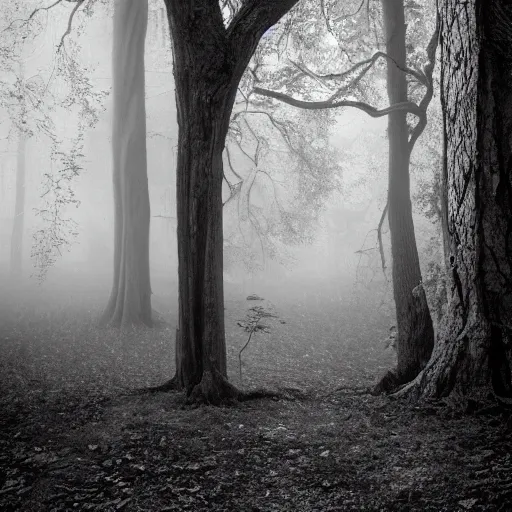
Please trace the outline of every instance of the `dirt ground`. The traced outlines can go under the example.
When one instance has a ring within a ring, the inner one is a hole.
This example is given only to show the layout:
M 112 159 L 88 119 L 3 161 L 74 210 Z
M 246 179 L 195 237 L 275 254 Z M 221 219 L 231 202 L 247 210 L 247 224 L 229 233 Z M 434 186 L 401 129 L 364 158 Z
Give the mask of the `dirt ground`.
M 365 390 L 393 361 L 393 353 L 383 345 L 389 318 L 379 315 L 369 299 L 304 300 L 295 293 L 295 301 L 273 304 L 277 318 L 267 319 L 269 333 L 258 332 L 242 355 L 242 383 L 239 374 L 239 351 L 248 338 L 243 329 L 247 309 L 255 304 L 231 293 L 225 302 L 230 381 L 243 388 L 286 389 L 282 400 L 261 399 L 221 408 L 186 406 L 182 394 L 133 395 L 130 390 L 163 382 L 173 374 L 174 318 L 165 310 L 162 325 L 122 335 L 114 329 L 100 329 L 93 323 L 99 312 L 98 297 L 84 294 L 63 300 L 12 301 L 1 306 L 0 351 L 0 511 L 60 511 L 77 510 L 108 511 L 403 511 L 512 510 L 512 422 L 502 414 L 471 416 L 456 412 L 448 403 L 410 404 L 365 394 Z

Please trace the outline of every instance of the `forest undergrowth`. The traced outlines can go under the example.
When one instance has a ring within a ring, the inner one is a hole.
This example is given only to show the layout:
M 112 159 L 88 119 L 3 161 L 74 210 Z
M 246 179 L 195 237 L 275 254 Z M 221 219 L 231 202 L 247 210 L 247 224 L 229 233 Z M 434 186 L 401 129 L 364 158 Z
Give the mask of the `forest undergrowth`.
M 187 407 L 182 393 L 134 395 L 131 390 L 162 383 L 173 375 L 175 317 L 173 299 L 160 300 L 159 325 L 122 334 L 114 329 L 99 329 L 95 323 L 103 299 L 91 292 L 58 299 L 49 297 L 0 304 L 0 511 L 40 511 L 95 510 L 110 511 L 396 511 L 510 510 L 512 501 L 512 421 L 501 415 L 468 416 L 445 403 L 409 404 L 364 392 L 393 361 L 393 355 L 383 342 L 389 326 L 367 298 L 358 298 L 348 290 L 345 297 L 314 299 L 293 295 L 293 300 L 284 302 L 248 301 L 241 294 L 227 293 L 226 316 L 228 355 L 231 382 L 243 388 L 285 389 L 282 399 L 253 400 L 228 407 Z M 247 310 L 256 303 L 272 309 L 276 316 L 266 319 L 267 330 L 254 333 L 242 357 L 242 383 L 239 374 L 239 352 L 248 339 L 244 326 Z

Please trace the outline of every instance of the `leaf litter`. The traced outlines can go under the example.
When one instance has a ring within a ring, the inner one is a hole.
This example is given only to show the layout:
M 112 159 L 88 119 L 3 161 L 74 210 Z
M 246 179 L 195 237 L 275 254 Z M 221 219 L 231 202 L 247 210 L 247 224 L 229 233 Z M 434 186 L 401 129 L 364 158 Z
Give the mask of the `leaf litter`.
M 77 305 L 77 310 L 7 316 L 0 334 L 0 511 L 57 511 L 80 510 L 103 511 L 403 511 L 512 510 L 512 423 L 506 415 L 465 415 L 442 403 L 414 405 L 366 394 L 365 390 L 393 359 L 378 340 L 388 329 L 387 325 L 356 326 L 357 307 L 342 316 L 352 318 L 353 325 L 321 326 L 316 314 L 301 323 L 309 311 L 297 308 L 279 312 L 286 324 L 274 321 L 268 331 L 258 330 L 244 353 L 244 386 L 251 387 L 289 388 L 288 399 L 247 401 L 230 407 L 185 407 L 185 397 L 178 393 L 133 396 L 127 390 L 164 381 L 173 373 L 173 328 L 165 323 L 153 330 L 143 329 L 122 335 L 114 330 L 100 329 L 94 326 L 94 308 Z M 236 359 L 246 339 L 238 323 L 243 321 L 248 306 L 243 297 L 227 300 L 226 323 L 231 380 L 239 386 Z M 333 328 L 342 334 L 335 343 L 332 334 Z

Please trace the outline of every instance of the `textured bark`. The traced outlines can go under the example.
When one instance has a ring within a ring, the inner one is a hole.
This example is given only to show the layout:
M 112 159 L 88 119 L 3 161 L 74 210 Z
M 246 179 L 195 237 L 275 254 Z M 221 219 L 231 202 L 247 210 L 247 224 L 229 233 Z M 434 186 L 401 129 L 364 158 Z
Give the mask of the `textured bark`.
M 442 96 L 445 107 L 445 165 L 448 188 L 448 229 L 451 288 L 449 308 L 431 360 L 422 374 L 401 393 L 416 397 L 442 397 L 454 393 L 483 402 L 491 396 L 512 397 L 511 367 L 512 363 L 512 79 L 512 7 L 509 1 L 502 0 L 461 2 L 454 0 L 447 0 L 439 7 L 442 18 Z
M 240 79 L 264 32 L 294 5 L 297 0 L 247 0 L 226 30 L 218 2 L 196 3 L 190 0 L 165 0 L 173 43 L 174 69 L 178 124 L 177 196 L 179 299 L 179 324 L 176 343 L 176 374 L 167 387 L 185 388 L 191 400 L 201 400 L 215 404 L 227 399 L 238 398 L 239 393 L 227 380 L 224 316 L 222 207 L 223 152 L 231 113 Z
M 25 199 L 26 152 L 26 134 L 20 131 L 19 136 L 17 152 L 16 187 L 15 207 L 14 216 L 11 239 L 10 256 L 10 269 L 11 277 L 16 280 L 20 279 L 22 275 L 23 249 L 24 221 Z
M 116 0 L 114 7 L 113 82 L 114 107 L 112 140 L 113 156 L 113 179 L 115 214 L 114 233 L 114 280 L 110 298 L 102 319 L 104 323 L 123 327 L 140 324 L 151 325 L 151 295 L 149 265 L 149 244 L 150 210 L 147 174 L 144 51 L 148 14 L 147 0 Z
M 421 284 L 421 273 L 413 223 L 409 176 L 410 150 L 408 126 L 405 112 L 396 111 L 388 115 L 389 164 L 388 215 L 391 240 L 393 289 L 396 308 L 397 328 L 397 339 L 396 346 L 398 359 L 397 367 L 392 376 L 388 375 L 376 386 L 375 392 L 390 391 L 390 383 L 397 385 L 408 382 L 415 378 L 428 362 L 434 343 L 434 335 L 433 326 L 424 290 Z M 390 105 L 409 101 L 406 75 L 400 68 L 406 68 L 406 29 L 403 0 L 382 0 L 386 40 L 386 52 L 397 64 L 388 61 L 387 70 L 387 87 Z

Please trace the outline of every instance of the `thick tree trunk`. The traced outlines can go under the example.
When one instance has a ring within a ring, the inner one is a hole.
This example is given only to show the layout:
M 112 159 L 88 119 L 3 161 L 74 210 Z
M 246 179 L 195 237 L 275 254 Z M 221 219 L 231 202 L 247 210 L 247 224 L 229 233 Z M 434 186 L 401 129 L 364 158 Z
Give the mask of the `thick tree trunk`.
M 17 151 L 16 189 L 15 207 L 11 239 L 10 258 L 10 268 L 11 278 L 18 281 L 22 276 L 23 248 L 24 222 L 25 200 L 25 186 L 26 164 L 26 134 L 20 130 Z
M 425 366 L 431 354 L 434 342 L 433 326 L 424 290 L 421 285 L 421 274 L 414 230 L 410 192 L 409 164 L 410 160 L 409 137 L 406 113 L 398 111 L 388 115 L 389 162 L 388 215 L 391 239 L 393 288 L 396 308 L 397 328 L 397 341 L 396 345 L 398 360 L 396 370 L 387 374 L 375 389 L 376 392 L 390 391 L 398 385 L 413 380 Z M 403 0 L 382 0 L 386 40 L 386 53 L 397 63 L 387 62 L 387 86 L 390 105 L 408 101 L 408 92 L 406 74 L 398 67 L 406 67 L 406 29 Z
M 238 83 L 222 70 L 223 55 L 218 49 L 195 45 L 182 40 L 174 43 L 174 67 L 179 133 L 177 171 L 177 230 L 179 273 L 179 326 L 176 343 L 176 386 L 185 388 L 188 394 L 211 403 L 216 403 L 231 396 L 236 399 L 237 393 L 227 381 L 226 352 L 224 322 L 222 199 L 223 163 L 222 158 L 229 121 Z
M 147 0 L 116 0 L 114 10 L 113 79 L 113 92 L 114 106 L 112 143 L 113 153 L 113 178 L 115 213 L 114 236 L 114 277 L 111 295 L 103 317 L 103 323 L 124 327 L 139 324 L 151 325 L 151 296 L 149 262 L 149 244 L 150 210 L 147 171 L 144 54 L 148 12 Z
M 445 106 L 446 170 L 448 186 L 448 219 L 451 298 L 444 325 L 440 333 L 433 356 L 427 367 L 413 383 L 401 392 L 415 397 L 442 397 L 454 393 L 483 402 L 491 396 L 512 397 L 511 371 L 512 367 L 512 85 L 510 73 L 512 66 L 512 6 L 505 0 L 459 2 L 455 0 L 447 0 L 439 7 L 442 20 L 442 95 Z
M 195 3 L 189 0 L 165 0 L 173 43 L 174 69 L 178 123 L 177 200 L 179 283 L 179 324 L 176 343 L 176 376 L 164 387 L 185 388 L 191 399 L 216 404 L 228 399 L 240 398 L 240 393 L 227 380 L 224 316 L 222 206 L 223 152 L 231 113 L 240 79 L 263 33 L 294 5 L 297 0 L 248 0 L 226 30 L 218 2 Z

